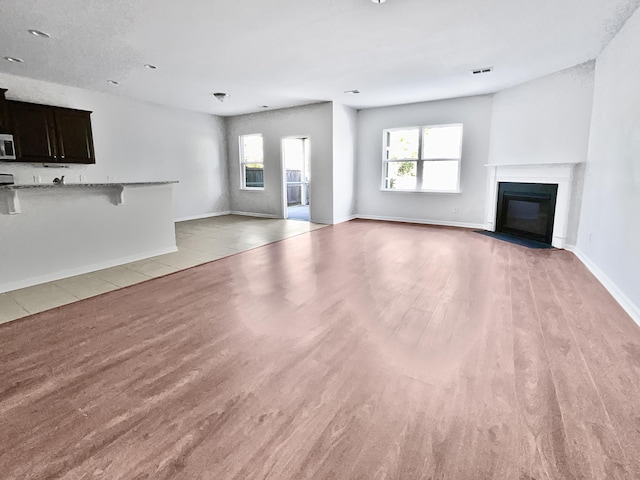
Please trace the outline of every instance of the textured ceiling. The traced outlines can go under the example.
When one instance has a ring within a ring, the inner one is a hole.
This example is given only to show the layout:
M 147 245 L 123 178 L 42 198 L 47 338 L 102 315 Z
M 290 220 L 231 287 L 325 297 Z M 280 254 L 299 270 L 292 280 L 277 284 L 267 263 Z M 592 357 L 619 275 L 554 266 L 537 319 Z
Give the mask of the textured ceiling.
M 20 65 L 0 60 L 0 72 L 8 73 L 223 116 L 261 110 L 261 104 L 276 108 L 329 100 L 360 108 L 491 93 L 595 58 L 639 5 L 640 0 L 437 0 L 391 0 L 379 5 L 367 0 L 182 0 L 0 0 L 0 57 L 11 56 L 25 59 Z M 470 69 L 493 66 L 492 74 L 471 76 Z M 53 38 L 43 39 L 29 35 L 28 28 L 49 32 Z M 223 104 L 213 98 L 212 92 L 227 92 L 232 96 Z M 344 94 L 349 89 L 360 89 L 360 95 Z M 156 70 L 145 69 L 145 62 L 159 66 Z M 116 86 L 107 83 L 108 78 L 121 82 Z

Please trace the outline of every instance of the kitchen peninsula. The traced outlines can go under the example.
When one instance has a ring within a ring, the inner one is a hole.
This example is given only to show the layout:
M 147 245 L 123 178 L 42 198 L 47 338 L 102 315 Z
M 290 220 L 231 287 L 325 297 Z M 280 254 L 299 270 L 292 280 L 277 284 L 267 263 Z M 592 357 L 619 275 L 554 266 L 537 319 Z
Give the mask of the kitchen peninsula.
M 172 203 L 172 185 L 177 182 L 142 182 L 47 184 L 24 184 L 0 186 L 0 256 L 2 264 L 0 271 L 0 292 L 8 291 L 176 251 L 176 247 Z

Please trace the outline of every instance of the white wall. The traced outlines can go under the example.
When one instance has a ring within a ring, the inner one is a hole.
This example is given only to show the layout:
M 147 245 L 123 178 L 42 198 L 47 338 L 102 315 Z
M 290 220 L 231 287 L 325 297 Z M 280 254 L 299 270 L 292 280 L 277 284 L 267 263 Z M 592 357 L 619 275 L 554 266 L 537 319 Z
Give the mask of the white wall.
M 356 147 L 357 113 L 355 109 L 333 102 L 333 222 L 337 223 L 349 220 L 354 217 L 356 198 Z
M 576 244 L 581 204 L 584 167 L 580 164 L 586 162 L 592 110 L 594 86 L 594 62 L 588 62 L 494 94 L 492 115 L 489 163 L 495 165 L 524 165 L 574 163 L 573 177 L 565 243 L 570 246 Z M 487 213 L 493 210 L 487 204 Z
M 42 168 L 42 165 L 0 163 L 0 172 L 14 174 L 18 183 L 33 183 L 33 175 L 41 176 L 43 182 L 51 182 L 54 177 L 65 175 L 67 181 L 79 183 L 79 175 L 83 174 L 88 182 L 125 181 L 153 181 L 176 180 L 181 182 L 174 186 L 173 215 L 178 219 L 229 210 L 226 173 L 224 125 L 221 118 L 210 115 L 186 111 L 60 85 L 0 73 L 0 86 L 8 89 L 7 98 L 11 99 L 94 111 L 91 117 L 96 159 L 96 165 L 73 166 L 63 170 Z
M 231 211 L 237 212 L 254 213 L 282 218 L 284 214 L 283 191 L 284 180 L 282 171 L 281 138 L 293 136 L 305 136 L 310 138 L 310 213 L 312 222 L 333 224 L 332 103 L 323 103 L 304 106 L 230 117 L 225 118 L 227 132 L 230 206 Z M 264 177 L 265 187 L 263 191 L 240 190 L 241 181 L 239 153 L 239 135 L 262 133 L 263 138 L 264 156 Z
M 598 58 L 596 64 L 593 116 L 584 184 L 583 200 L 577 247 L 579 254 L 640 324 L 640 97 L 638 87 L 640 83 L 640 57 L 637 52 L 640 41 L 640 11 L 637 11 Z
M 479 228 L 483 227 L 487 172 L 485 165 L 488 159 L 492 99 L 490 95 L 362 110 L 358 113 L 357 212 L 358 216 L 395 219 L 431 223 L 473 226 Z M 461 172 L 461 194 L 391 192 L 381 191 L 382 159 L 382 137 L 384 129 L 397 127 L 444 124 L 464 123 L 464 133 Z
M 493 104 L 489 164 L 535 164 L 558 163 L 577 163 L 586 161 L 593 98 L 594 66 L 592 61 L 527 83 L 495 94 Z

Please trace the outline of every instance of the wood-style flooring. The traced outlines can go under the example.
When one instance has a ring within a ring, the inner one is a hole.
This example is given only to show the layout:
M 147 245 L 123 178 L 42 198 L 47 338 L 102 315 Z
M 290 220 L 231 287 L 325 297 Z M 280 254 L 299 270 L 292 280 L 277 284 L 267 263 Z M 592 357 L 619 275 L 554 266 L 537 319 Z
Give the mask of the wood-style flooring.
M 0 479 L 186 479 L 195 480 L 296 479 L 518 479 L 640 479 L 640 330 L 573 254 L 558 250 L 529 250 L 465 230 L 353 220 L 21 319 L 0 326 Z

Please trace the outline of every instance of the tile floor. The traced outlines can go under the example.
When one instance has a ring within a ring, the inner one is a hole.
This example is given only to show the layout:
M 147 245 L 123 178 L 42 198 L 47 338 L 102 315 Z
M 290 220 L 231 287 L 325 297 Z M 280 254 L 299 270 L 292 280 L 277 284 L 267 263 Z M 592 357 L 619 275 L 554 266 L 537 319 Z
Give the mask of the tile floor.
M 307 222 L 229 215 L 176 223 L 176 240 L 179 251 L 102 270 L 0 294 L 0 324 L 46 310 L 174 272 L 317 229 L 326 226 Z

